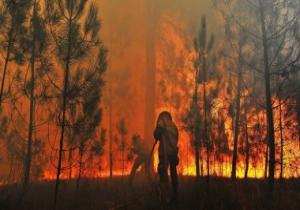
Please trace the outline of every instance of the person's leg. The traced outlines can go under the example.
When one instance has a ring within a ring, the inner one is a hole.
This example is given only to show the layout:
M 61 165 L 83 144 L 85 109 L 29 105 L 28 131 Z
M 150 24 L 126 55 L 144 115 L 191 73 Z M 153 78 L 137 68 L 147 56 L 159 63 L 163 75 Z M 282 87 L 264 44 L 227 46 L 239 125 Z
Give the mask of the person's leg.
M 147 156 L 145 156 L 144 159 L 145 170 L 145 174 L 149 180 L 151 180 L 151 176 L 150 165 L 150 158 Z
M 178 159 L 177 154 L 173 156 L 170 156 L 169 160 L 170 162 L 170 170 L 171 178 L 173 193 L 173 197 L 177 202 L 178 196 L 178 176 L 177 171 Z
M 160 188 L 160 199 L 163 204 L 167 204 L 168 200 L 169 189 L 168 176 L 167 170 L 168 164 L 168 163 L 163 156 L 159 156 L 158 172 L 160 180 L 159 184 Z
M 142 161 L 140 156 L 138 156 L 135 160 L 133 165 L 131 171 L 129 179 L 129 184 L 132 185 L 136 172 L 140 165 L 141 165 Z
M 160 178 L 160 182 L 163 183 L 167 183 L 168 181 L 167 168 L 167 163 L 166 163 L 164 158 L 163 156 L 159 156 L 158 171 L 159 176 Z

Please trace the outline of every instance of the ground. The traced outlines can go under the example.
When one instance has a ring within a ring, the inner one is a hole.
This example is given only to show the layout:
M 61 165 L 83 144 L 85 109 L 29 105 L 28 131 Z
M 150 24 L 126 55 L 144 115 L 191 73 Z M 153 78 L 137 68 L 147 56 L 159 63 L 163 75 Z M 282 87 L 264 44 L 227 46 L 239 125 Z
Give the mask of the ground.
M 268 183 L 264 180 L 241 180 L 233 181 L 229 179 L 219 178 L 211 178 L 208 185 L 205 177 L 198 180 L 194 177 L 180 177 L 180 196 L 178 204 L 169 204 L 163 207 L 159 201 L 159 191 L 155 182 L 148 182 L 138 179 L 133 187 L 128 186 L 127 181 L 128 177 L 118 177 L 111 180 L 107 178 L 103 179 L 90 179 L 82 180 L 79 191 L 75 194 L 75 181 L 63 181 L 61 185 L 57 209 L 61 210 L 65 209 L 80 210 L 110 210 L 119 209 L 134 210 L 153 209 L 157 210 L 162 209 L 203 210 L 261 210 L 265 209 L 284 210 L 293 210 L 300 209 L 300 179 L 295 179 L 285 180 L 276 182 L 273 198 L 272 200 L 266 192 Z M 37 182 L 32 184 L 26 197 L 25 197 L 21 203 L 19 197 L 20 185 L 10 185 L 0 187 L 0 210 L 53 210 L 54 181 L 48 182 Z

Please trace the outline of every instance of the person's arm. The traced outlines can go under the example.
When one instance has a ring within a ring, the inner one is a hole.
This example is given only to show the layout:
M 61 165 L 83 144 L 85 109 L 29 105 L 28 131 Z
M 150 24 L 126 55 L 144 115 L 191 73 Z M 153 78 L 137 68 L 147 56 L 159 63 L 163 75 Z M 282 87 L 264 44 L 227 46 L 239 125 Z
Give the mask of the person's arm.
M 155 129 L 154 132 L 154 134 L 153 134 L 156 141 L 159 141 L 162 137 L 163 132 L 163 128 L 162 127 L 158 125 Z
M 178 143 L 179 136 L 179 132 L 177 126 L 175 126 L 176 128 L 176 140 Z

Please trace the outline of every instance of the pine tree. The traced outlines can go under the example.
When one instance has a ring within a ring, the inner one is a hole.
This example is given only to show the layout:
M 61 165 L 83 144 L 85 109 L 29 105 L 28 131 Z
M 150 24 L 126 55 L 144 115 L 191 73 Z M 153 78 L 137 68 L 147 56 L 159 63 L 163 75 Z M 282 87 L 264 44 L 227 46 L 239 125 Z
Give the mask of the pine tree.
M 29 117 L 27 151 L 26 156 L 24 164 L 23 193 L 26 193 L 30 180 L 31 167 L 32 163 L 32 155 L 33 139 L 34 125 L 35 103 L 36 95 L 35 97 L 36 82 L 37 72 L 36 74 L 37 65 L 35 64 L 39 64 L 38 68 L 41 70 L 43 67 L 43 62 L 45 62 L 44 55 L 47 45 L 46 37 L 47 37 L 44 25 L 43 20 L 40 14 L 40 4 L 38 0 L 34 0 L 31 5 L 31 13 L 28 34 L 24 35 L 22 47 L 23 47 L 25 52 L 27 51 L 29 55 L 31 74 L 30 84 L 28 85 L 29 93 L 30 106 L 29 107 Z M 39 76 L 43 75 L 39 71 Z
M 267 132 L 266 136 L 268 144 L 266 154 L 266 161 L 265 168 L 268 173 L 269 191 L 271 196 L 273 192 L 275 173 L 275 139 L 274 116 L 274 103 L 276 84 L 274 84 L 274 78 L 281 70 L 281 73 L 290 68 L 290 65 L 299 59 L 299 53 L 295 51 L 299 44 L 296 38 L 292 35 L 297 28 L 297 20 L 299 3 L 294 1 L 286 1 L 278 3 L 273 1 L 266 1 L 259 0 L 253 1 L 224 2 L 225 8 L 223 11 L 226 17 L 234 20 L 234 27 L 239 28 L 245 32 L 249 38 L 248 45 L 252 47 L 252 52 L 243 53 L 242 55 L 245 62 L 255 73 L 264 87 L 264 101 L 260 102 L 257 98 L 257 93 L 255 90 L 259 87 L 251 87 L 253 97 L 257 103 L 264 107 L 266 115 Z M 278 62 L 278 56 L 283 56 L 282 62 Z M 288 10 L 289 15 L 285 15 Z M 251 59 L 255 62 L 250 61 Z
M 199 70 L 199 77 L 198 79 L 202 82 L 203 100 L 203 122 L 202 135 L 202 139 L 206 147 L 206 155 L 207 177 L 207 181 L 209 181 L 210 173 L 210 156 L 211 144 L 209 134 L 209 126 L 208 119 L 209 113 L 208 106 L 209 106 L 207 94 L 207 86 L 206 88 L 207 83 L 209 74 L 207 71 L 207 64 L 208 66 L 207 58 L 211 51 L 213 47 L 214 43 L 214 37 L 212 34 L 210 37 L 207 43 L 207 27 L 206 18 L 204 15 L 201 20 L 201 27 L 198 38 L 196 42 L 198 45 L 197 50 L 198 48 Z
M 100 133 L 100 138 L 96 140 L 92 143 L 89 160 L 91 162 L 93 162 L 93 159 L 96 157 L 100 158 L 99 159 L 98 163 L 97 161 L 99 172 L 100 176 L 101 175 L 102 169 L 101 157 L 103 156 L 104 152 L 104 147 L 107 141 L 107 130 L 105 128 L 101 128 Z M 95 167 L 94 165 L 91 167 Z
M 4 63 L 1 81 L 0 88 L 0 107 L 1 109 L 5 93 L 5 83 L 7 79 L 7 75 L 9 70 L 9 65 L 13 60 L 18 64 L 22 64 L 24 59 L 21 51 L 19 47 L 20 43 L 20 39 L 25 30 L 24 23 L 26 19 L 26 12 L 30 5 L 30 1 L 17 0 L 11 1 L 13 0 L 4 0 L 0 5 L 0 30 L 1 28 L 0 42 L 2 46 L 0 49 L 4 56 Z
M 48 18 L 48 23 L 51 33 L 53 41 L 57 50 L 56 52 L 56 56 L 63 69 L 63 84 L 61 96 L 59 103 L 61 106 L 61 114 L 60 125 L 61 129 L 59 143 L 59 150 L 56 181 L 54 199 L 54 206 L 56 207 L 60 181 L 60 177 L 62 170 L 62 158 L 64 147 L 65 134 L 68 118 L 67 110 L 72 101 L 72 97 L 76 99 L 78 94 L 76 88 L 70 86 L 70 81 L 75 68 L 77 76 L 85 76 L 81 70 L 88 69 L 96 73 L 99 69 L 103 70 L 100 66 L 106 65 L 106 51 L 103 47 L 99 38 L 99 31 L 101 26 L 101 22 L 98 18 L 98 10 L 95 4 L 91 3 L 87 12 L 84 12 L 88 2 L 88 0 L 47 0 L 46 7 Z M 90 59 L 89 56 L 95 53 L 95 49 L 99 51 L 99 55 L 94 62 L 96 65 L 89 63 Z M 91 110 L 91 113 L 83 108 L 82 111 L 83 116 L 93 115 L 95 110 Z M 81 105 L 84 107 L 93 106 L 90 104 L 89 98 L 85 98 L 85 102 Z M 89 77 L 85 78 L 92 81 L 93 74 L 89 74 Z M 96 95 L 87 95 L 91 97 L 96 97 Z M 95 94 L 93 91 L 89 94 Z M 89 123 L 96 123 L 95 121 Z M 84 144 L 83 141 L 81 146 Z
M 106 50 L 100 45 L 99 53 L 99 57 L 96 62 L 96 69 L 87 69 L 83 74 L 79 68 L 75 76 L 79 81 L 75 79 L 71 83 L 71 87 L 70 92 L 74 86 L 77 91 L 77 84 L 83 84 L 83 87 L 78 94 L 77 100 L 82 101 L 79 105 L 80 109 L 79 112 L 78 117 L 75 123 L 76 130 L 74 135 L 78 136 L 79 142 L 78 148 L 79 154 L 79 169 L 76 188 L 78 191 L 79 187 L 80 181 L 84 168 L 84 156 L 87 151 L 92 140 L 95 140 L 96 129 L 100 123 L 102 119 L 102 111 L 99 107 L 101 99 L 102 90 L 104 83 L 103 79 L 103 75 L 106 69 Z M 72 100 L 76 99 L 72 97 Z M 79 74 L 82 76 L 77 76 Z
M 233 117 L 235 118 L 234 121 L 234 132 L 233 147 L 232 164 L 231 177 L 232 179 L 236 179 L 236 172 L 238 156 L 238 142 L 240 133 L 241 111 L 241 96 L 243 89 L 242 85 L 243 77 L 243 69 L 244 67 L 242 53 L 243 55 L 243 49 L 245 46 L 246 37 L 243 31 L 244 30 L 234 30 L 231 26 L 232 24 L 231 19 L 227 18 L 226 20 L 225 27 L 226 27 L 225 32 L 227 39 L 231 45 L 230 47 L 232 51 L 236 54 L 235 60 L 236 66 L 235 64 L 236 68 L 235 74 L 237 78 L 236 90 L 235 104 Z

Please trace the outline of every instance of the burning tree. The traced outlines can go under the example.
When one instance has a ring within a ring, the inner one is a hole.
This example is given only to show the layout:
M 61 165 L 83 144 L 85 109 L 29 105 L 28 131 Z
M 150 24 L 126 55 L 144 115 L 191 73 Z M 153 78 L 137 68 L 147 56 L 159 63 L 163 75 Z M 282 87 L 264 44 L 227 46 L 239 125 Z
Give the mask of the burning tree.
M 100 176 L 101 174 L 102 168 L 101 157 L 104 153 L 104 147 L 107 141 L 107 130 L 105 128 L 101 128 L 100 134 L 100 138 L 95 141 L 94 142 L 91 146 L 91 151 L 88 160 L 92 163 L 95 157 L 98 157 L 99 159 L 100 160 L 96 163 L 98 166 Z M 90 166 L 95 167 L 93 164 Z
M 195 96 L 194 95 L 195 104 L 198 104 L 197 99 L 198 99 L 197 94 L 197 90 L 196 90 L 198 82 L 202 82 L 203 109 L 203 113 L 202 117 L 203 117 L 202 138 L 204 145 L 205 143 L 207 156 L 206 159 L 207 173 L 207 177 L 209 180 L 210 172 L 210 155 L 211 145 L 209 133 L 209 124 L 208 120 L 209 114 L 209 107 L 210 107 L 207 96 L 207 82 L 209 75 L 207 71 L 208 66 L 207 58 L 209 54 L 210 54 L 214 44 L 214 37 L 215 36 L 211 35 L 209 40 L 207 43 L 207 27 L 206 18 L 207 17 L 203 16 L 201 22 L 201 27 L 198 38 L 195 42 L 195 47 L 198 54 L 198 67 L 199 69 L 196 75 Z M 198 126 L 195 124 L 195 128 Z M 195 137 L 197 136 L 195 131 Z M 199 171 L 199 165 L 198 168 Z
M 239 28 L 246 33 L 248 49 L 253 52 L 241 53 L 242 61 L 246 64 L 248 68 L 255 72 L 255 77 L 258 78 L 265 90 L 263 95 L 265 104 L 256 98 L 260 93 L 256 86 L 250 87 L 246 86 L 252 96 L 258 104 L 264 108 L 266 115 L 269 156 L 268 161 L 269 182 L 270 192 L 274 191 L 273 190 L 275 171 L 275 154 L 276 122 L 274 118 L 274 111 L 277 107 L 276 102 L 276 93 L 283 84 L 285 87 L 292 86 L 284 72 L 290 72 L 295 63 L 299 61 L 299 53 L 295 50 L 299 44 L 295 35 L 296 30 L 298 34 L 297 25 L 298 10 L 299 4 L 293 1 L 265 1 L 259 0 L 255 1 L 240 1 L 228 2 L 224 1 L 222 5 L 223 7 L 222 11 L 226 18 L 232 20 L 231 28 Z M 283 79 L 280 83 L 276 83 L 278 75 L 283 75 Z M 289 93 L 279 104 L 284 104 L 281 102 L 292 96 Z
M 84 166 L 84 156 L 86 152 L 91 149 L 91 140 L 95 139 L 95 135 L 96 129 L 100 123 L 102 119 L 102 111 L 99 106 L 101 99 L 102 88 L 104 84 L 103 79 L 103 75 L 106 69 L 106 49 L 100 46 L 95 68 L 81 69 L 77 69 L 77 70 L 74 76 L 71 80 L 70 85 L 69 100 L 75 103 L 80 101 L 77 106 L 77 113 L 76 120 L 74 125 L 75 129 L 74 135 L 78 142 L 79 161 L 78 162 L 79 166 L 79 170 L 77 180 L 77 190 L 79 187 L 80 179 L 85 167 Z
M 57 90 L 61 90 L 61 97 L 58 103 L 60 106 L 59 123 L 61 130 L 60 134 L 58 158 L 56 182 L 54 200 L 54 205 L 56 206 L 62 167 L 62 159 L 64 148 L 65 132 L 68 121 L 68 107 L 78 99 L 80 99 L 80 105 L 81 109 L 78 113 L 84 124 L 85 122 L 92 126 L 91 128 L 84 127 L 87 129 L 82 128 L 83 133 L 79 133 L 83 135 L 83 141 L 91 138 L 85 134 L 88 129 L 93 130 L 100 121 L 100 113 L 97 107 L 100 99 L 100 92 L 96 93 L 102 86 L 102 75 L 106 68 L 106 52 L 99 38 L 99 32 L 102 24 L 98 18 L 98 10 L 95 4 L 91 3 L 87 12 L 84 12 L 88 2 L 87 0 L 78 0 L 66 1 L 56 0 L 54 1 L 46 1 L 46 6 L 48 25 L 52 36 L 52 40 L 56 50 L 56 59 L 63 69 L 63 87 Z M 71 86 L 71 81 L 76 79 L 81 83 Z M 99 116 L 94 120 L 90 119 L 87 123 L 85 118 L 93 116 Z M 90 60 L 91 55 L 96 53 L 99 55 Z M 89 110 L 90 105 L 93 109 Z M 81 146 L 85 144 L 84 141 Z
M 3 5 L 3 13 L 1 13 L 3 30 L 9 30 L 9 34 L 6 38 L 10 39 L 6 51 L 6 59 L 4 67 L 4 74 L 2 78 L 2 92 L 1 96 L 5 94 L 9 100 L 11 107 L 4 107 L 7 112 L 11 111 L 9 128 L 9 132 L 17 132 L 19 135 L 14 135 L 10 134 L 6 136 L 9 139 L 13 139 L 17 136 L 23 141 L 19 142 L 24 145 L 24 149 L 22 157 L 23 167 L 22 179 L 23 185 L 23 190 L 22 197 L 27 191 L 31 177 L 37 178 L 41 177 L 43 166 L 45 162 L 45 158 L 41 154 L 45 149 L 45 143 L 37 134 L 36 130 L 40 127 L 38 119 L 35 117 L 38 105 L 44 105 L 49 101 L 48 94 L 50 89 L 49 84 L 46 80 L 46 73 L 48 70 L 48 62 L 44 55 L 47 49 L 47 34 L 45 28 L 44 19 L 41 14 L 42 12 L 40 1 L 5 1 Z M 9 84 L 7 92 L 4 92 L 6 76 L 6 71 L 8 76 L 13 75 Z M 15 61 L 16 68 L 12 71 L 8 72 L 8 65 L 10 61 Z M 24 111 L 22 105 L 27 98 L 29 101 L 29 107 Z M 22 64 L 27 64 L 30 68 L 30 78 L 28 78 L 28 69 Z M 27 137 L 22 134 L 26 129 Z M 18 144 L 10 144 L 14 147 Z
M 33 136 L 35 128 L 35 106 L 36 102 L 42 103 L 42 104 L 48 101 L 47 97 L 49 90 L 49 83 L 47 83 L 43 80 L 46 76 L 45 77 L 45 72 L 48 66 L 47 64 L 47 60 L 44 55 L 47 49 L 47 35 L 44 23 L 44 19 L 41 15 L 41 5 L 38 0 L 34 0 L 30 6 L 31 11 L 29 27 L 28 33 L 23 36 L 21 45 L 25 55 L 28 55 L 30 63 L 31 75 L 30 82 L 27 83 L 24 91 L 24 95 L 28 96 L 30 101 L 29 112 L 28 138 L 27 143 L 27 152 L 26 157 L 24 161 L 24 172 L 23 189 L 23 193 L 25 193 L 28 187 L 30 179 L 31 164 L 32 158 L 32 145 L 42 144 L 42 141 L 37 141 L 36 139 L 33 143 Z M 25 77 L 25 84 L 26 82 L 26 75 Z
M 125 153 L 128 148 L 127 148 L 128 146 L 126 141 L 128 132 L 126 127 L 125 120 L 123 117 L 118 123 L 117 125 L 117 129 L 119 136 L 120 134 L 119 148 L 117 148 L 121 151 L 122 161 L 122 176 L 124 175 L 125 165 Z
M 230 73 L 236 77 L 236 85 L 234 85 L 235 93 L 234 101 L 235 99 L 234 107 L 231 114 L 234 120 L 233 131 L 234 129 L 233 144 L 233 151 L 231 168 L 231 178 L 234 179 L 236 178 L 236 174 L 238 157 L 238 146 L 239 142 L 238 142 L 240 135 L 240 128 L 243 123 L 246 125 L 245 130 L 245 136 L 243 136 L 246 140 L 246 147 L 247 147 L 245 152 L 247 157 L 246 158 L 246 171 L 248 171 L 249 161 L 249 153 L 247 127 L 247 116 L 244 116 L 244 121 L 242 120 L 241 111 L 243 103 L 246 97 L 242 98 L 246 88 L 243 87 L 244 73 L 245 64 L 243 61 L 243 54 L 245 55 L 247 52 L 247 34 L 243 29 L 231 27 L 235 24 L 232 23 L 233 20 L 224 15 L 225 23 L 225 35 L 228 41 L 228 47 L 231 52 L 225 57 L 229 60 L 233 61 L 229 64 L 233 64 L 236 70 L 232 72 L 230 68 Z M 246 115 L 247 111 L 245 110 L 244 114 Z M 249 172 L 245 172 L 246 174 Z

